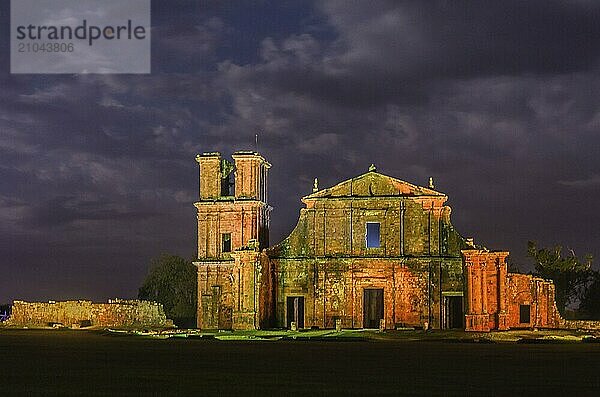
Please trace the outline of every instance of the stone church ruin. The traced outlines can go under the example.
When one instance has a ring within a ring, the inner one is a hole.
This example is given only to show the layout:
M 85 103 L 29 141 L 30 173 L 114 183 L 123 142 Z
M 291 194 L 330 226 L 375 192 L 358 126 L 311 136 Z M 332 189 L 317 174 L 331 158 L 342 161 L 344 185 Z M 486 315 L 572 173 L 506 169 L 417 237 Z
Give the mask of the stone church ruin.
M 269 243 L 270 208 L 268 198 L 268 173 L 271 165 L 261 154 L 251 151 L 238 151 L 232 155 L 232 163 L 216 152 L 200 154 L 196 157 L 200 170 L 199 200 L 195 203 L 198 224 L 197 235 L 198 305 L 197 326 L 204 329 L 325 328 L 393 328 L 404 327 L 485 331 L 518 328 L 557 328 L 564 324 L 554 303 L 554 286 L 552 282 L 528 275 L 508 273 L 506 261 L 509 252 L 487 250 L 462 237 L 451 224 L 451 208 L 445 204 L 448 197 L 431 186 L 422 187 L 379 173 L 372 165 L 366 173 L 321 190 L 316 183 L 312 193 L 304 197 L 297 225 L 287 238 L 275 245 Z

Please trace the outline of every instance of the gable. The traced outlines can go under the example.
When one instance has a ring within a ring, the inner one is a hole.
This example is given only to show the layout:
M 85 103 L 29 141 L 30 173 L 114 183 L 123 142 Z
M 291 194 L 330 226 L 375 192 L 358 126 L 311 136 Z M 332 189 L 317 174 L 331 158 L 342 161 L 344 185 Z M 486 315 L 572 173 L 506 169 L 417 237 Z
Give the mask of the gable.
M 354 178 L 344 181 L 330 188 L 320 190 L 303 198 L 304 199 L 330 198 L 345 197 L 370 197 L 409 196 L 445 196 L 444 194 L 428 188 L 417 186 L 401 180 L 372 171 L 371 171 Z

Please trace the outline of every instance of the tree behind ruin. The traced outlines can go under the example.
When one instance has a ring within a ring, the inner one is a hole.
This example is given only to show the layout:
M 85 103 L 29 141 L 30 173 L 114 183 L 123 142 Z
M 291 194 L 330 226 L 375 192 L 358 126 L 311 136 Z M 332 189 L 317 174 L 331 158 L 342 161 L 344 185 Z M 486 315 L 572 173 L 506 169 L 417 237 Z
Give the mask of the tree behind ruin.
M 164 309 L 167 317 L 173 320 L 176 325 L 190 328 L 195 326 L 197 295 L 197 278 L 196 269 L 192 263 L 176 255 L 163 254 L 159 257 L 152 260 L 149 268 L 149 272 L 139 290 L 138 299 L 155 301 L 163 304 Z
M 528 241 L 527 255 L 535 261 L 535 274 L 540 277 L 553 280 L 555 285 L 557 307 L 563 316 L 567 306 L 576 302 L 579 300 L 586 287 L 592 280 L 593 273 L 591 266 L 593 258 L 590 254 L 586 255 L 583 259 L 578 258 L 571 249 L 569 255 L 563 255 L 563 251 L 561 246 L 557 246 L 550 248 L 539 248 L 536 242 Z

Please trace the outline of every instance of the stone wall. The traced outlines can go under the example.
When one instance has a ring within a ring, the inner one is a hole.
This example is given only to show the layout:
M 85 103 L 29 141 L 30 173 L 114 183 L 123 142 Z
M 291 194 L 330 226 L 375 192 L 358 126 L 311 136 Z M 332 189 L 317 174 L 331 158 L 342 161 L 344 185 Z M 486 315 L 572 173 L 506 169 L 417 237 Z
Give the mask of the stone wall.
M 275 271 L 276 313 L 276 327 L 286 327 L 288 324 L 286 304 L 289 297 L 302 297 L 304 301 L 304 327 L 334 328 L 336 320 L 340 320 L 343 328 L 365 328 L 363 313 L 364 296 L 365 290 L 380 289 L 383 293 L 383 317 L 386 328 L 391 329 L 397 326 L 425 327 L 425 323 L 435 328 L 443 328 L 442 309 L 442 295 L 446 293 L 462 296 L 462 276 L 460 260 L 445 259 L 437 263 L 421 258 L 318 258 L 304 259 L 280 258 L 272 260 Z
M 268 206 L 264 203 L 253 200 L 238 201 L 233 199 L 228 200 L 212 201 L 202 201 L 195 203 L 197 210 L 198 259 L 231 260 L 233 251 L 246 246 L 254 241 L 258 241 L 260 248 L 265 247 L 268 243 L 268 231 L 269 213 Z M 231 236 L 231 252 L 223 252 L 222 237 L 226 233 Z
M 563 321 L 556 307 L 554 284 L 550 281 L 529 275 L 508 273 L 505 260 L 509 252 L 493 252 L 485 250 L 463 250 L 466 284 L 466 330 L 475 331 L 506 330 L 512 328 L 560 328 Z
M 265 329 L 273 326 L 274 301 L 273 269 L 266 253 L 258 251 L 258 247 L 254 246 L 243 249 L 239 249 L 231 253 L 232 260 L 226 261 L 202 261 L 194 262 L 198 270 L 198 304 L 197 327 L 203 329 L 234 329 L 238 330 Z
M 577 330 L 590 331 L 600 331 L 600 321 L 594 320 L 563 320 L 560 325 L 560 328 L 567 329 Z
M 6 325 L 21 326 L 46 326 L 54 324 L 62 324 L 69 327 L 91 326 L 108 327 L 165 327 L 171 325 L 165 315 L 162 305 L 154 302 L 134 300 L 121 300 L 117 299 L 104 303 L 94 303 L 86 300 L 57 302 L 51 301 L 46 303 L 34 302 L 14 301 L 12 308 L 12 315 Z
M 508 273 L 507 278 L 507 293 L 509 302 L 508 309 L 509 318 L 508 323 L 511 328 L 560 328 L 561 324 L 564 320 L 561 317 L 555 303 L 555 288 L 553 282 L 529 275 Z M 522 316 L 521 311 L 522 306 L 529 307 L 529 316 Z
M 375 197 L 350 199 L 346 198 L 303 198 L 307 208 L 301 209 L 298 224 L 286 239 L 268 250 L 271 257 L 317 257 L 338 256 L 361 257 L 395 257 L 410 256 L 439 257 L 439 256 L 460 258 L 460 249 L 465 248 L 463 240 L 454 229 L 450 221 L 450 207 L 442 205 L 446 197 L 436 197 L 418 198 L 397 196 L 399 197 Z M 365 241 L 366 233 L 365 227 L 368 222 L 380 222 L 380 247 L 376 248 L 366 247 Z
M 237 296 L 237 288 L 233 287 L 234 267 L 234 260 L 226 261 L 196 262 L 198 273 L 198 284 L 197 327 L 201 329 L 231 329 L 232 327 L 234 305 L 238 302 L 234 292 Z
M 369 172 L 328 189 L 319 190 L 301 200 L 307 207 L 301 209 L 297 225 L 287 238 L 267 251 L 274 268 L 276 301 L 275 324 L 279 327 L 288 327 L 287 310 L 288 300 L 296 297 L 303 298 L 304 327 L 333 328 L 338 319 L 344 328 L 361 328 L 365 326 L 363 308 L 366 290 L 383 290 L 383 320 L 387 329 L 402 326 L 445 328 L 444 308 L 450 295 L 462 300 L 463 288 L 462 265 L 460 250 L 466 246 L 464 239 L 455 231 L 450 221 L 450 207 L 443 205 L 448 198 L 443 194 L 430 189 L 418 187 L 378 173 L 371 168 Z M 371 222 L 379 224 L 379 247 L 366 247 L 366 225 Z

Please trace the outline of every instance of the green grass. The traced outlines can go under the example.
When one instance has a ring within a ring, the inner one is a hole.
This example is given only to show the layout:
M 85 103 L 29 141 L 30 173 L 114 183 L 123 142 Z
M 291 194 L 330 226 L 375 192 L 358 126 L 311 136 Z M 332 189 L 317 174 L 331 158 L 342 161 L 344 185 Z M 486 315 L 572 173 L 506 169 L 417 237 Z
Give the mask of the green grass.
M 171 329 L 163 331 L 157 330 L 152 331 L 126 330 L 108 330 L 108 334 L 139 336 L 158 339 L 164 339 L 170 337 L 179 338 L 210 337 L 220 340 L 236 340 L 243 341 L 292 339 L 290 340 L 348 340 L 352 339 L 378 341 L 430 341 L 461 342 L 512 343 L 534 339 L 540 342 L 546 341 L 570 343 L 582 342 L 585 337 L 592 337 L 588 333 L 570 330 L 543 330 L 539 331 L 525 330 L 516 330 L 497 332 L 467 332 L 459 330 L 430 331 L 426 332 L 419 330 L 403 330 L 399 331 L 389 330 L 382 332 L 376 330 L 354 329 L 344 329 L 339 332 L 332 329 L 324 329 L 293 331 L 281 329 L 277 330 L 250 330 L 246 331 L 216 330 L 201 331 L 196 329 L 187 330 L 183 329 Z

